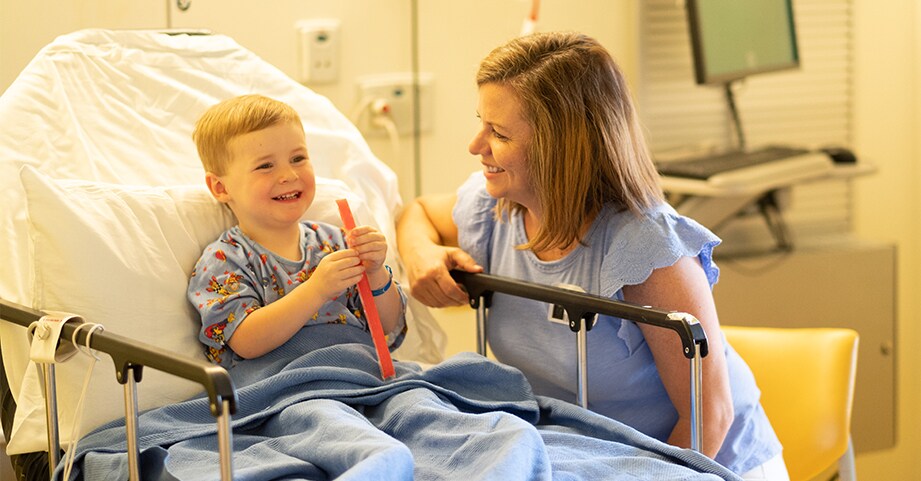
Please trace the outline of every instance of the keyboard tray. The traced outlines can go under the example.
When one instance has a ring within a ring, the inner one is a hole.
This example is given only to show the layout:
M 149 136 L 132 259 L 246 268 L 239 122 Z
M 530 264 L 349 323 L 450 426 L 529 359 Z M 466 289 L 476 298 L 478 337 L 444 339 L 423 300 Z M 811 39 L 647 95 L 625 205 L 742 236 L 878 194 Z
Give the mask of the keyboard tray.
M 739 169 L 782 160 L 806 154 L 811 151 L 805 149 L 783 146 L 769 146 L 750 151 L 733 151 L 725 153 L 660 163 L 656 165 L 660 175 L 705 180 L 719 174 Z

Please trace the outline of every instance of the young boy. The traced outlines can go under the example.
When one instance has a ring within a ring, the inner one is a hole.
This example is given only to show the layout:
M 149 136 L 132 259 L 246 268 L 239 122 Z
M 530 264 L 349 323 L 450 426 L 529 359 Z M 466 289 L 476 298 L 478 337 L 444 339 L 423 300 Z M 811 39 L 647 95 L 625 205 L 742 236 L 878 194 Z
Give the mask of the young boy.
M 212 362 L 231 368 L 238 360 L 259 357 L 280 346 L 306 325 L 337 322 L 368 330 L 356 286 L 363 273 L 367 274 L 390 349 L 396 349 L 405 335 L 405 296 L 384 264 L 387 246 L 384 236 L 371 226 L 359 226 L 345 234 L 340 228 L 320 222 L 300 221 L 315 196 L 315 179 L 306 144 L 305 134 L 299 115 L 287 104 L 259 95 L 246 95 L 222 101 L 205 112 L 196 125 L 193 137 L 206 173 L 206 183 L 214 198 L 230 207 L 238 222 L 205 249 L 192 274 L 187 296 L 201 315 L 200 341 L 207 347 L 207 356 Z

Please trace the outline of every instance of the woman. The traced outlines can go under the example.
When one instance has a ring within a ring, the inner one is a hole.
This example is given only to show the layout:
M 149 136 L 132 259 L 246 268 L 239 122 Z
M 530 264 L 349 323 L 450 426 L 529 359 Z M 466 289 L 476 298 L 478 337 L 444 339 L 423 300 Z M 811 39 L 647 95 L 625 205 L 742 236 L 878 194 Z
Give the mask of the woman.
M 466 303 L 467 295 L 448 275 L 449 268 L 488 273 L 544 283 L 577 285 L 590 293 L 657 308 L 687 312 L 697 317 L 708 335 L 710 352 L 703 362 L 703 452 L 747 479 L 788 479 L 780 445 L 758 401 L 759 393 L 748 367 L 722 339 L 711 290 L 720 273 L 711 258 L 719 239 L 694 221 L 679 215 L 665 202 L 624 77 L 607 51 L 594 39 L 577 33 L 544 33 L 518 38 L 494 50 L 482 61 L 477 75 L 479 130 L 469 145 L 470 153 L 480 156 L 483 170 L 471 176 L 454 195 L 420 197 L 408 205 L 398 222 L 398 247 L 408 270 L 412 294 L 424 304 L 437 307 Z M 677 337 L 670 331 L 601 316 L 589 336 L 589 409 L 622 421 L 649 435 L 678 446 L 690 447 L 690 421 L 688 367 Z M 547 322 L 547 304 L 497 294 L 491 304 L 488 337 L 496 359 L 522 369 L 538 394 L 574 399 L 575 353 L 569 327 Z

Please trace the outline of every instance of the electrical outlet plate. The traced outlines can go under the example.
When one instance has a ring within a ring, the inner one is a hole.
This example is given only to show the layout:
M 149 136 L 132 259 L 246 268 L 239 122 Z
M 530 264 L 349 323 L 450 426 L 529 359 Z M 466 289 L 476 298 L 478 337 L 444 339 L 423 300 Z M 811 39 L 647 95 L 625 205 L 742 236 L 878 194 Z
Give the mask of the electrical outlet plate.
M 303 83 L 308 84 L 330 83 L 338 81 L 340 61 L 339 56 L 340 32 L 340 21 L 336 19 L 309 19 L 296 22 L 299 80 Z
M 364 77 L 358 80 L 358 104 L 364 106 L 358 120 L 358 127 L 365 135 L 375 135 L 386 134 L 385 130 L 371 125 L 370 118 L 370 104 L 376 99 L 383 99 L 390 107 L 390 112 L 399 134 L 403 135 L 412 133 L 414 129 L 413 121 L 414 117 L 414 80 L 418 78 L 420 110 L 420 117 L 419 128 L 420 133 L 430 131 L 433 124 L 433 110 L 434 106 L 433 87 L 433 74 L 425 72 L 419 73 L 417 77 L 410 72 L 379 74 Z

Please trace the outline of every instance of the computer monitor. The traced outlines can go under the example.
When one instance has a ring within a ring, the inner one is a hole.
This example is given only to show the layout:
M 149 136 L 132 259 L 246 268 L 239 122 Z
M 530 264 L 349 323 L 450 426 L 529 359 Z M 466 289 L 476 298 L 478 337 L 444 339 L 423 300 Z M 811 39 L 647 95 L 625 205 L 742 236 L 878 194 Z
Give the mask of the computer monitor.
M 799 67 L 799 55 L 793 17 L 792 0 L 686 0 L 689 27 L 693 56 L 696 83 L 704 85 L 723 85 L 752 75 L 795 68 Z
M 753 75 L 790 69 L 799 68 L 799 55 L 794 25 L 792 0 L 686 0 L 688 22 L 691 41 L 696 83 L 704 85 L 718 85 L 723 87 L 737 137 L 738 150 L 746 150 L 745 135 L 731 86 L 733 82 Z

